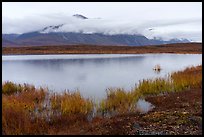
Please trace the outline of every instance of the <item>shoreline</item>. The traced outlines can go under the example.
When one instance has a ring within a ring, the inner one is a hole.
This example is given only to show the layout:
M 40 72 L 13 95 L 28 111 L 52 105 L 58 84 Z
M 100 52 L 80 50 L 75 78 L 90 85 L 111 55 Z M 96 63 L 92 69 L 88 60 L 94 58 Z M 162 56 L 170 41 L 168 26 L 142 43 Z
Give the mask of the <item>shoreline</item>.
M 81 132 L 82 134 L 91 135 L 95 134 L 100 135 L 105 135 L 103 134 L 110 135 L 202 135 L 202 88 L 194 88 L 196 89 L 187 90 L 177 93 L 172 93 L 164 95 L 158 96 L 146 97 L 145 101 L 146 100 L 156 106 L 153 110 L 145 114 L 129 114 L 119 115 L 106 120 L 100 119 L 96 120 L 86 126 L 81 128 L 77 131 L 70 134 L 77 134 Z M 62 130 L 59 134 L 63 133 Z
M 126 54 L 133 55 L 148 54 L 191 54 L 189 55 L 198 54 L 202 54 L 202 51 L 201 53 L 199 52 L 195 53 L 197 52 L 188 52 L 190 53 L 186 52 L 182 52 L 184 53 L 178 52 L 179 53 L 175 52 L 176 53 L 168 52 L 154 52 L 156 53 L 151 52 L 147 52 L 145 53 L 63 53 L 59 54 L 55 53 L 45 54 L 2 54 L 2 56 L 6 56 L 19 55 L 106 55 L 104 54 L 111 55 L 115 55 L 113 54 L 117 55 L 121 55 L 120 54 L 124 55 Z
M 41 55 L 62 54 L 71 54 L 69 55 L 76 54 L 143 54 L 148 53 L 146 54 L 157 53 L 166 53 L 187 54 L 202 54 L 202 43 L 179 43 L 175 44 L 156 45 L 146 46 L 115 46 L 95 45 L 74 45 L 48 46 L 32 46 L 12 47 L 2 47 L 2 55 Z

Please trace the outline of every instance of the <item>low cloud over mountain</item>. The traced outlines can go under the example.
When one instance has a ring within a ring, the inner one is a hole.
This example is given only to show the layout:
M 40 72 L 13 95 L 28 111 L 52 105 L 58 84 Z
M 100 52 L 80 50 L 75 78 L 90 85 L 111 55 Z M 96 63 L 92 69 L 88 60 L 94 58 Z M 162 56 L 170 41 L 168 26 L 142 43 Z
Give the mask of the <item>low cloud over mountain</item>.
M 7 17 L 3 18 L 3 34 L 7 34 L 12 33 L 20 34 L 33 32 L 48 33 L 54 32 L 61 33 L 67 33 L 71 32 L 76 33 L 91 34 L 98 33 L 106 35 L 119 35 L 123 34 L 128 35 L 142 35 L 148 38 L 148 39 L 161 38 L 164 40 L 179 39 L 186 39 L 194 41 L 200 41 L 200 37 L 201 33 L 200 28 L 200 24 L 201 18 L 187 19 L 183 19 L 171 21 L 172 20 L 152 20 L 154 19 L 145 20 L 135 19 L 129 20 L 123 17 L 119 18 L 109 19 L 98 18 L 92 17 L 86 17 L 85 15 L 77 14 L 72 15 L 72 16 L 64 14 L 47 14 L 45 15 L 33 15 L 28 17 L 11 19 Z

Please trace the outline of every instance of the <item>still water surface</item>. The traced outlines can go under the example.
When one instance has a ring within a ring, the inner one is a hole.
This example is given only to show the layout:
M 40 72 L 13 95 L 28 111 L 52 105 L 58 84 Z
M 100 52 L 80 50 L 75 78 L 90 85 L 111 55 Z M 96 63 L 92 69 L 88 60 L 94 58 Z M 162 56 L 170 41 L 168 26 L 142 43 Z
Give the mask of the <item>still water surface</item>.
M 61 92 L 67 89 L 73 91 L 78 89 L 82 94 L 85 97 L 103 98 L 106 94 L 106 89 L 113 87 L 120 87 L 129 90 L 134 87 L 136 83 L 143 79 L 159 77 L 165 77 L 168 73 L 184 69 L 186 67 L 194 65 L 202 64 L 202 54 L 135 54 L 137 55 L 131 54 L 91 54 L 93 55 L 88 54 L 84 55 L 24 55 L 6 56 L 2 56 L 2 81 L 12 81 L 18 83 L 27 83 L 32 84 L 38 87 L 40 86 L 47 87 L 51 90 L 55 92 Z M 162 69 L 160 73 L 154 73 L 153 68 L 156 64 L 160 64 Z

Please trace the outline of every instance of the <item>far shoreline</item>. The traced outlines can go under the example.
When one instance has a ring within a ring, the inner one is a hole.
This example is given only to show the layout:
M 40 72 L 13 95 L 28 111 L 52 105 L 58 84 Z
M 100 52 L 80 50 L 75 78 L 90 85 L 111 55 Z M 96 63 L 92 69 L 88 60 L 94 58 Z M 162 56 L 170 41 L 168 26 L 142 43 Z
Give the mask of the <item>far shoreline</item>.
M 12 47 L 2 47 L 2 55 L 50 55 L 57 54 L 55 55 L 71 54 L 69 55 L 78 54 L 158 54 L 162 53 L 177 54 L 202 54 L 202 43 L 178 43 L 174 44 L 157 45 L 141 46 L 116 46 L 108 45 L 110 46 L 104 45 L 62 45 L 58 46 L 54 45 L 46 46 L 32 46 Z

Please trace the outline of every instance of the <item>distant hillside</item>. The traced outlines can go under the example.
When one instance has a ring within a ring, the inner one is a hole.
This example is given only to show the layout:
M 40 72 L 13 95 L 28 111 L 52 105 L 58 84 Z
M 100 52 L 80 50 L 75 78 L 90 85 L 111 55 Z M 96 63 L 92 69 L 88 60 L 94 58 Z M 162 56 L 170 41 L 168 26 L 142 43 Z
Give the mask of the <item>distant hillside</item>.
M 97 33 L 92 34 L 78 33 L 68 32 L 64 33 L 60 32 L 42 33 L 37 31 L 35 32 L 25 33 L 20 35 L 14 34 L 3 34 L 2 37 L 2 45 L 3 47 L 8 46 L 32 46 L 53 45 L 60 45 L 81 44 L 102 45 L 107 45 L 130 46 L 134 46 L 155 45 L 165 44 L 176 43 L 186 43 L 191 42 L 186 39 L 178 40 L 180 39 L 174 39 L 167 41 L 166 41 L 159 39 L 149 39 L 142 35 L 132 35 L 124 34 L 112 35 L 108 35 Z M 52 27 L 43 28 L 45 29 L 43 30 L 49 29 Z

